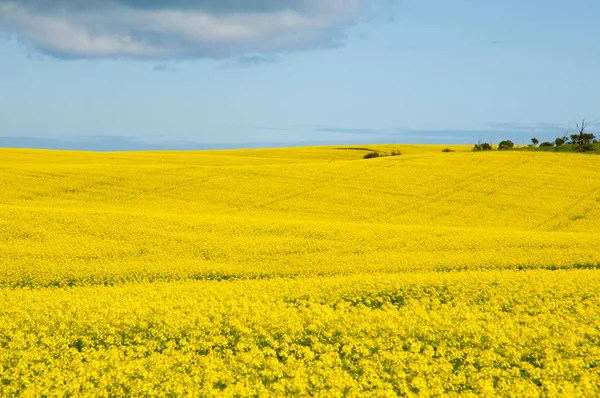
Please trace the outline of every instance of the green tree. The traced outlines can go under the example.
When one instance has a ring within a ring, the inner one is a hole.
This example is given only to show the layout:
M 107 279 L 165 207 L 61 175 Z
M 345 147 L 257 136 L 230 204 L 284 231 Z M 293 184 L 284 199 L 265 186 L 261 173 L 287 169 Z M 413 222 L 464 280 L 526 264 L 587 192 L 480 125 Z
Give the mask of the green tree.
M 593 149 L 592 142 L 595 138 L 594 134 L 585 133 L 585 129 L 591 124 L 584 119 L 583 119 L 581 124 L 577 123 L 576 126 L 579 133 L 571 135 L 572 142 L 577 146 L 577 149 L 580 153 L 589 151 Z
M 498 146 L 498 149 L 511 149 L 514 147 L 514 143 L 510 140 L 504 140 L 500 142 Z
M 535 146 L 539 143 L 539 140 L 536 138 L 532 138 L 531 141 L 534 147 Z

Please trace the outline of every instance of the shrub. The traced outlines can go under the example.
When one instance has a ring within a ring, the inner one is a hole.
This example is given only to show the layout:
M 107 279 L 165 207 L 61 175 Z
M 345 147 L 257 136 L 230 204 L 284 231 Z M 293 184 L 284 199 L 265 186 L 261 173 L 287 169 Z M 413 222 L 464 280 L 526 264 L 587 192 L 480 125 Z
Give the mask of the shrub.
M 552 142 L 542 142 L 539 146 L 540 148 L 545 147 L 554 147 L 554 143 Z
M 590 151 L 594 149 L 592 143 L 596 138 L 594 134 L 584 133 L 574 134 L 570 136 L 572 144 L 576 145 L 579 152 L 585 152 Z
M 490 144 L 486 142 L 482 143 L 480 143 L 475 145 L 473 149 L 475 151 L 482 151 L 492 150 L 492 148 Z
M 531 141 L 534 147 L 535 146 L 539 143 L 539 140 L 536 138 L 532 138 Z
M 510 140 L 504 140 L 500 142 L 498 146 L 498 149 L 511 149 L 514 147 L 514 143 Z
M 373 152 L 372 152 L 365 154 L 363 158 L 365 159 L 376 158 L 380 157 L 382 155 L 379 152 L 375 151 Z
M 441 151 L 443 152 L 455 152 L 455 151 L 449 148 L 446 148 Z
M 364 159 L 376 158 L 380 157 L 393 156 L 398 156 L 402 153 L 398 150 L 393 150 L 389 153 L 375 151 L 368 153 L 363 156 Z
M 565 144 L 566 140 L 563 138 L 558 137 L 558 138 L 555 139 L 555 145 L 558 147 L 563 146 L 561 145 Z
M 591 142 L 587 141 L 588 142 L 583 142 L 581 146 L 581 150 L 582 152 L 586 152 L 594 150 L 593 144 Z

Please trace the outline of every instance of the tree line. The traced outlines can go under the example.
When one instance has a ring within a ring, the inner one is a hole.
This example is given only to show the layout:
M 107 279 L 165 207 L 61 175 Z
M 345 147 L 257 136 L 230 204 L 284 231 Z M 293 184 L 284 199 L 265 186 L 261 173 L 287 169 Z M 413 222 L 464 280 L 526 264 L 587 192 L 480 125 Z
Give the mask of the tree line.
M 539 148 L 550 148 L 554 147 L 557 151 L 568 146 L 573 150 L 581 153 L 595 150 L 598 143 L 597 137 L 593 134 L 585 131 L 593 122 L 588 122 L 584 119 L 581 123 L 576 123 L 577 133 L 569 135 L 568 133 L 561 137 L 557 137 L 554 141 L 548 141 L 540 143 L 537 138 L 531 138 L 531 143 L 528 147 Z M 508 150 L 516 148 L 514 142 L 510 140 L 503 140 L 498 145 L 498 150 Z M 474 145 L 473 151 L 480 151 L 493 150 L 492 145 L 486 142 L 479 142 Z

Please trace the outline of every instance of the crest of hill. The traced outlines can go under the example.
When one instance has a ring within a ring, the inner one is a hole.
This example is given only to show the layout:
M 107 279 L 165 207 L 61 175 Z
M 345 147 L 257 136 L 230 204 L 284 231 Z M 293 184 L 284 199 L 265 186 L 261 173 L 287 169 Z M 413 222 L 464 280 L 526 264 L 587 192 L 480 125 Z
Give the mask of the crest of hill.
M 218 150 L 170 151 L 101 152 L 25 149 L 0 149 L 0 164 L 21 163 L 78 164 L 110 163 L 121 164 L 144 164 L 155 162 L 168 164 L 183 163 L 225 165 L 245 165 L 277 163 L 301 163 L 313 161 L 357 160 L 363 158 L 365 154 L 376 151 L 386 153 L 398 150 L 404 155 L 438 153 L 444 148 L 450 148 L 457 151 L 467 151 L 471 149 L 469 145 L 412 145 L 390 144 L 376 144 L 372 145 L 351 145 L 275 148 Z

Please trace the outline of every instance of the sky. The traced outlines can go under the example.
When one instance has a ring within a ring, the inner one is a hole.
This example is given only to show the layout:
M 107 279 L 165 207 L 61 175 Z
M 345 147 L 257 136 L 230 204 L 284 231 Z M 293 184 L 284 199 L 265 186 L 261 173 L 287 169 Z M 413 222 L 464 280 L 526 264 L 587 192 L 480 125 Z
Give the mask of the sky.
M 600 1 L 589 0 L 199 0 L 0 0 L 0 146 L 104 150 L 221 148 L 370 143 L 469 143 L 510 139 L 521 145 L 534 137 L 547 141 L 573 130 L 577 121 L 600 119 Z M 600 134 L 600 123 L 590 125 L 590 132 Z

